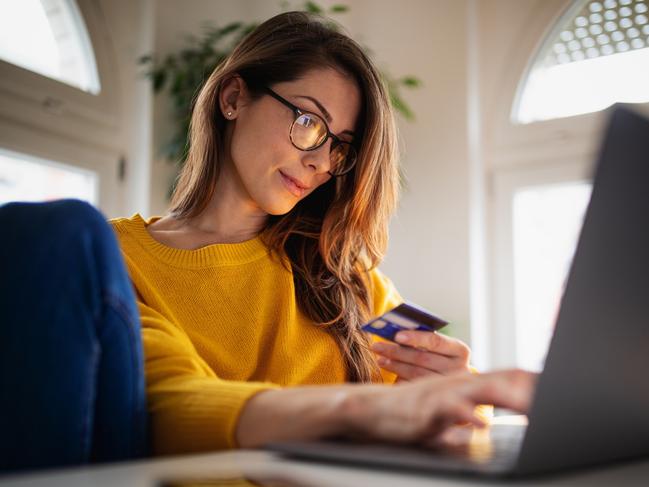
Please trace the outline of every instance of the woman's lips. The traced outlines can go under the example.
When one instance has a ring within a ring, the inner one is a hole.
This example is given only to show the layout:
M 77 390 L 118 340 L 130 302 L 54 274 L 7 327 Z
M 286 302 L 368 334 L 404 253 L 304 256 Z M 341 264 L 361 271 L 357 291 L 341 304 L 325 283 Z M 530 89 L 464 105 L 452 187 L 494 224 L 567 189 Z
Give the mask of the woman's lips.
M 302 185 L 296 180 L 287 175 L 280 170 L 279 172 L 281 177 L 282 181 L 287 189 L 296 197 L 300 198 L 306 193 L 309 188 Z

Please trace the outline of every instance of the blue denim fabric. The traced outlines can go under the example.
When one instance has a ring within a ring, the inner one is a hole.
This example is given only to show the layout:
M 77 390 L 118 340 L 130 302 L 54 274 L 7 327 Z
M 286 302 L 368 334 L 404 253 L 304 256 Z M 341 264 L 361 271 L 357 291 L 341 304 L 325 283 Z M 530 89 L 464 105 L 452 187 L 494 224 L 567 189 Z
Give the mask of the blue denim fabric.
M 135 458 L 146 454 L 146 415 L 143 364 L 139 318 L 132 288 L 113 231 L 100 213 L 88 204 L 74 200 L 61 200 L 49 203 L 11 203 L 0 207 L 0 471 L 58 466 Z

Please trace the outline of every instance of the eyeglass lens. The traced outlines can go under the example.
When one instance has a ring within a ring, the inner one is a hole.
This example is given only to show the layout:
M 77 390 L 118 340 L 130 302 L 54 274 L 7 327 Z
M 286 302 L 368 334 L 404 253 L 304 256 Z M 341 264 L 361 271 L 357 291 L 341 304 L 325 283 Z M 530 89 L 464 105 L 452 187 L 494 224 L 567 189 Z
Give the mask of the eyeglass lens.
M 328 130 L 326 124 L 321 118 L 314 114 L 301 114 L 295 120 L 291 129 L 291 139 L 294 145 L 303 150 L 310 150 L 315 148 L 322 144 L 327 136 Z M 351 144 L 342 142 L 338 143 L 334 141 L 330 152 L 331 172 L 336 173 L 344 172 L 348 164 L 353 164 L 355 157 Z

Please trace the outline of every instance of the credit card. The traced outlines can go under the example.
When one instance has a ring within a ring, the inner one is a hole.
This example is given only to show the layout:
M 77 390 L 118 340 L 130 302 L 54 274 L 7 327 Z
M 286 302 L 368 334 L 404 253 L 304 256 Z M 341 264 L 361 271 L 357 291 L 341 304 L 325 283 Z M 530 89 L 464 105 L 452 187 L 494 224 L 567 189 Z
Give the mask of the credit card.
M 406 330 L 436 331 L 446 326 L 448 322 L 411 303 L 403 303 L 367 323 L 361 327 L 362 330 L 395 342 L 394 337 L 399 331 Z

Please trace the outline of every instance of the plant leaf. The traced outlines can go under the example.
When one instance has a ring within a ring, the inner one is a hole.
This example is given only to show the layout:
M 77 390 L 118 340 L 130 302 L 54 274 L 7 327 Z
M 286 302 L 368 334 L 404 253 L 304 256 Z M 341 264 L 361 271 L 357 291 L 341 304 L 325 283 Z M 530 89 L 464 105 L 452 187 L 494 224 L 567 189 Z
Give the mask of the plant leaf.
M 321 14 L 323 13 L 323 9 L 319 5 L 312 1 L 307 1 L 305 4 L 304 9 L 308 12 L 316 14 Z
M 417 78 L 413 76 L 406 76 L 401 79 L 401 83 L 405 86 L 411 88 L 416 88 L 421 86 L 421 81 Z
M 350 8 L 346 5 L 340 4 L 335 4 L 337 5 L 333 5 L 330 9 L 329 12 L 334 13 L 341 13 L 348 12 Z
M 390 98 L 393 108 L 403 115 L 407 120 L 412 121 L 414 120 L 414 115 L 411 109 L 394 89 L 390 91 Z
M 157 69 L 152 73 L 153 81 L 153 86 L 154 92 L 158 93 L 163 88 L 166 81 L 167 73 L 164 69 Z
M 232 22 L 224 27 L 219 31 L 221 36 L 225 36 L 240 29 L 243 25 L 243 23 L 241 22 Z

